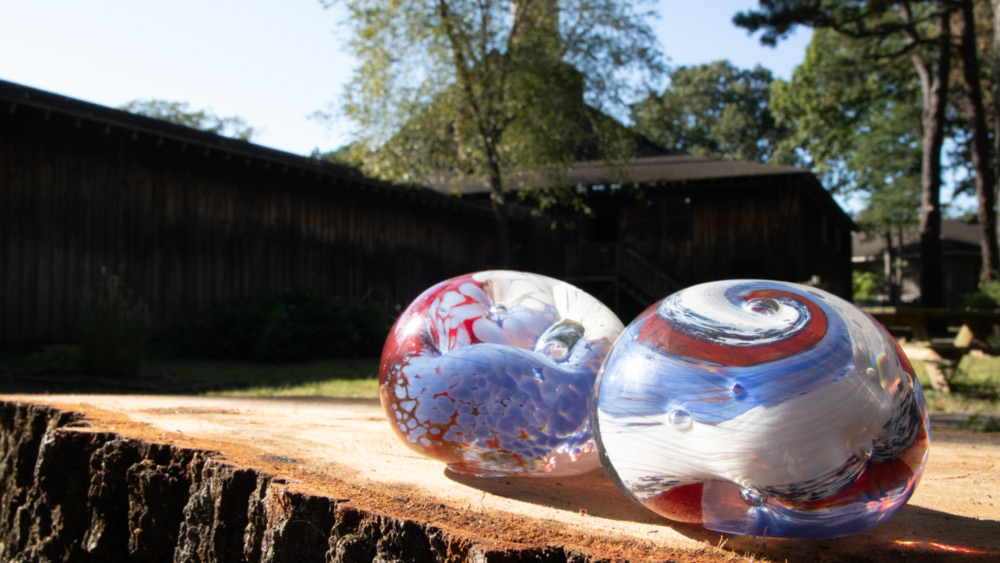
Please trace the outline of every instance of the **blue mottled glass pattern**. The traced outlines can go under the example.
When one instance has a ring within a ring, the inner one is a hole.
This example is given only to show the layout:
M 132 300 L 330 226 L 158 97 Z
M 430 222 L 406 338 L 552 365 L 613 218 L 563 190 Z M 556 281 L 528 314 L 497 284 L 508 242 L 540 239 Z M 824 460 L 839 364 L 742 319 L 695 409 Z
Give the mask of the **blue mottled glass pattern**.
M 598 468 L 599 464 L 589 420 L 595 377 L 612 343 L 624 327 L 617 317 L 596 299 L 569 284 L 539 275 L 506 271 L 486 271 L 446 280 L 425 291 L 400 315 L 385 344 L 380 369 L 380 398 L 395 431 L 413 450 L 445 462 L 453 472 L 482 476 L 511 475 L 572 475 Z

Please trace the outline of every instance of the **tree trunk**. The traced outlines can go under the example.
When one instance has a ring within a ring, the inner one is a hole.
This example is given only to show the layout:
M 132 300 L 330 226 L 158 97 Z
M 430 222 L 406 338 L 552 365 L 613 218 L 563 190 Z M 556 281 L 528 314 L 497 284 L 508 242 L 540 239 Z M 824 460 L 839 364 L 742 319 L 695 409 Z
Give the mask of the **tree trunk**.
M 895 306 L 899 306 L 899 290 L 898 279 L 895 275 L 894 267 L 896 262 L 895 257 L 896 253 L 893 240 L 891 228 L 886 230 L 883 234 L 885 241 L 885 248 L 883 256 L 883 269 L 887 295 L 890 305 Z
M 994 166 L 994 177 L 995 183 L 994 194 L 995 198 L 1000 199 L 1000 170 L 997 169 L 997 163 L 1000 163 L 1000 88 L 994 88 L 992 104 L 993 102 L 994 154 L 996 160 Z M 992 67 L 994 80 L 1000 80 L 1000 0 L 992 0 L 993 20 L 994 25 L 993 32 L 993 52 Z M 998 230 L 998 237 L 1000 237 L 1000 230 Z
M 940 234 L 941 230 L 940 192 L 941 184 L 941 158 L 943 145 L 947 87 L 950 68 L 950 7 L 946 4 L 938 18 L 938 27 L 940 31 L 933 69 L 929 68 L 919 54 L 915 54 L 912 59 L 921 81 L 923 96 L 922 123 L 923 133 L 922 152 L 920 242 L 921 246 L 921 268 L 920 279 L 922 304 L 926 307 L 940 307 L 944 304 L 941 258 Z
M 491 206 L 496 223 L 499 267 L 507 269 L 512 267 L 511 244 L 509 225 L 503 194 L 502 176 L 498 164 L 494 159 L 490 157 L 489 164 L 491 191 Z
M 976 192 L 979 203 L 978 213 L 981 243 L 982 261 L 981 279 L 984 284 L 994 281 L 1000 266 L 998 255 L 996 214 L 995 207 L 996 200 L 994 171 L 991 165 L 990 145 L 986 122 L 985 110 L 980 83 L 980 72 L 976 44 L 973 7 L 973 0 L 961 0 L 962 32 L 960 46 L 963 80 L 965 88 L 964 112 L 972 130 L 971 145 L 970 149 L 975 175 Z
M 449 3 L 444 0 L 438 0 L 438 11 L 453 54 L 457 80 L 465 96 L 465 108 L 474 123 L 486 154 L 491 193 L 491 206 L 496 221 L 498 253 L 498 266 L 502 268 L 511 268 L 511 247 L 509 225 L 503 198 L 503 185 L 498 148 L 503 131 L 497 126 L 494 109 L 499 102 L 494 100 L 493 109 L 476 94 L 469 72 L 466 53 L 472 48 L 459 37 L 452 19 L 455 15 L 450 11 Z M 480 59 L 484 61 L 487 53 L 483 52 Z
M 904 235 L 904 229 L 901 224 L 897 224 L 896 249 L 894 255 L 894 265 L 896 288 L 896 298 L 894 305 L 898 305 L 902 304 L 902 295 L 904 282 L 902 269 L 903 261 Z

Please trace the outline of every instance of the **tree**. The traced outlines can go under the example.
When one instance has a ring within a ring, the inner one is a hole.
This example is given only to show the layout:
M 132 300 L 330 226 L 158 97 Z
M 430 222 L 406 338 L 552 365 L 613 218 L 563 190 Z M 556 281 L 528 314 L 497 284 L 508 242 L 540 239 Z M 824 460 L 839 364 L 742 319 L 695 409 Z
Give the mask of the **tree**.
M 779 141 L 791 132 L 776 123 L 768 106 L 772 76 L 771 71 L 759 65 L 751 70 L 741 69 L 724 60 L 702 65 L 679 67 L 670 73 L 670 83 L 660 95 L 652 93 L 631 108 L 635 130 L 657 144 L 674 151 L 699 155 L 716 155 L 726 159 L 760 162 L 793 163 L 796 155 L 774 153 Z
M 1000 162 L 1000 88 L 995 84 L 997 80 L 1000 80 L 1000 0 L 991 0 L 991 4 L 993 20 L 992 62 L 991 66 L 994 84 L 992 101 L 993 111 L 993 128 L 994 144 L 993 148 L 995 158 Z M 1000 199 L 1000 173 L 998 173 L 995 178 L 998 182 L 997 193 Z
M 777 153 L 778 142 L 791 134 L 791 130 L 776 122 L 769 108 L 770 88 L 773 78 L 771 71 L 759 65 L 752 70 L 740 69 L 724 59 L 707 64 L 679 67 L 671 72 L 669 84 L 661 94 L 650 93 L 647 98 L 631 107 L 631 114 L 636 131 L 665 148 L 681 153 L 720 156 L 725 159 L 792 164 L 797 160 L 793 152 Z
M 363 153 L 357 142 L 351 142 L 331 151 L 321 151 L 316 147 L 309 156 L 312 158 L 355 168 L 360 168 L 364 165 Z
M 249 142 L 255 133 L 254 129 L 248 125 L 243 118 L 238 116 L 228 117 L 218 117 L 209 110 L 192 110 L 188 103 L 152 99 L 148 100 L 137 99 L 120 106 L 119 109 L 133 113 L 167 121 L 172 123 Z
M 825 186 L 834 193 L 862 192 L 867 194 L 915 180 L 919 187 L 920 169 L 921 115 L 919 105 L 913 102 L 920 97 L 920 86 L 915 75 L 904 66 L 872 60 L 864 46 L 829 29 L 819 29 L 814 35 L 802 64 L 794 70 L 790 81 L 776 80 L 771 85 L 770 110 L 779 124 L 792 132 L 780 141 L 778 151 L 804 150 L 803 158 L 820 176 Z
M 969 0 L 959 0 L 960 24 L 959 59 L 962 72 L 962 95 L 960 105 L 961 111 L 971 129 L 970 142 L 971 161 L 974 170 L 976 196 L 980 203 L 978 217 L 980 226 L 982 257 L 982 282 L 987 285 L 995 281 L 1000 269 L 1000 252 L 997 245 L 996 190 L 996 175 L 992 161 L 998 153 L 992 152 L 987 125 L 986 108 L 983 100 L 973 1 Z
M 920 96 L 919 84 L 913 72 L 897 64 L 884 64 L 868 59 L 864 46 L 830 29 L 818 29 L 807 49 L 805 61 L 795 69 L 789 81 L 777 80 L 772 83 L 771 110 L 779 123 L 791 129 L 792 133 L 782 140 L 778 151 L 803 150 L 804 159 L 820 176 L 824 184 L 833 192 L 863 194 L 868 204 L 857 220 L 862 229 L 885 238 L 887 252 L 885 278 L 890 299 L 897 302 L 899 295 L 898 252 L 903 229 L 917 224 L 919 217 L 921 166 L 921 109 L 912 102 Z
M 358 126 L 366 170 L 385 179 L 418 183 L 429 173 L 445 172 L 457 182 L 477 181 L 488 185 L 498 231 L 499 263 L 508 265 L 510 240 L 503 204 L 511 177 L 533 172 L 532 183 L 559 177 L 585 147 L 581 143 L 588 133 L 605 158 L 623 160 L 628 151 L 628 138 L 589 108 L 621 113 L 639 75 L 650 77 L 661 69 L 654 34 L 630 2 L 609 0 L 518 0 L 438 0 L 426 2 L 386 2 L 378 0 L 322 0 L 327 5 L 342 3 L 349 12 L 350 48 L 361 62 L 347 88 L 342 110 Z
M 941 156 L 945 132 L 947 93 L 952 54 L 951 21 L 953 7 L 950 1 L 930 2 L 887 1 L 871 2 L 863 0 L 760 0 L 761 10 L 736 14 L 734 23 L 751 31 L 764 30 L 761 42 L 773 45 L 797 25 L 807 25 L 819 29 L 830 29 L 863 45 L 871 61 L 900 61 L 909 59 L 921 84 L 922 132 L 921 212 L 920 229 L 922 266 L 921 271 L 921 293 L 924 306 L 940 306 L 943 302 L 943 288 L 940 258 L 940 221 Z
M 904 232 L 907 227 L 917 224 L 920 217 L 919 200 L 920 201 L 919 182 L 907 182 L 903 185 L 875 191 L 869 194 L 867 206 L 859 213 L 857 220 L 862 229 L 870 233 L 880 233 L 886 245 L 883 276 L 886 281 L 889 300 L 892 305 L 899 305 L 902 287 L 902 277 L 901 264 L 903 260 L 902 250 L 904 242 Z

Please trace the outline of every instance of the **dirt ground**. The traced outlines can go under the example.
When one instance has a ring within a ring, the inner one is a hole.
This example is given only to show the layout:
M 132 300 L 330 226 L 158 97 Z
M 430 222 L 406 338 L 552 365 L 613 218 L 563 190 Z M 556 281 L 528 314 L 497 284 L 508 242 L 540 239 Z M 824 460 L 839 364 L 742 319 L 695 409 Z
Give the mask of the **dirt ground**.
M 840 539 L 803 541 L 731 536 L 669 522 L 628 501 L 599 470 L 579 477 L 556 479 L 480 479 L 457 476 L 445 471 L 443 465 L 412 452 L 394 436 L 377 401 L 312 398 L 269 399 L 107 395 L 0 395 L 0 400 L 39 403 L 86 414 L 86 424 L 76 432 L 110 431 L 127 437 L 212 451 L 227 461 L 282 476 L 295 489 L 341 499 L 389 516 L 430 523 L 496 545 L 564 545 L 608 559 L 699 561 L 735 560 L 816 561 L 896 560 L 919 561 L 1000 561 L 1000 434 L 951 429 L 945 416 L 932 430 L 932 446 L 927 470 L 910 503 L 890 521 L 865 533 Z

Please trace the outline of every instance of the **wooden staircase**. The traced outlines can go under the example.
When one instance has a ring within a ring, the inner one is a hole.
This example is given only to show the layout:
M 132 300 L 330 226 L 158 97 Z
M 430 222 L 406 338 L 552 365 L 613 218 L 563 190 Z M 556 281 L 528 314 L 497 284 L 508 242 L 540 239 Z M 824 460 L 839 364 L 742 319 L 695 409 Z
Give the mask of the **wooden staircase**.
M 595 296 L 621 315 L 628 310 L 641 310 L 684 287 L 681 283 L 674 279 L 661 269 L 644 258 L 635 249 L 620 243 L 586 243 L 567 244 L 565 256 L 565 276 L 568 282 L 595 291 Z M 626 307 L 625 298 L 632 302 L 633 307 Z

